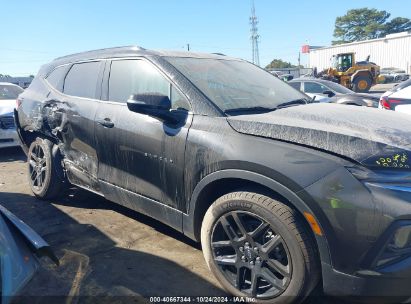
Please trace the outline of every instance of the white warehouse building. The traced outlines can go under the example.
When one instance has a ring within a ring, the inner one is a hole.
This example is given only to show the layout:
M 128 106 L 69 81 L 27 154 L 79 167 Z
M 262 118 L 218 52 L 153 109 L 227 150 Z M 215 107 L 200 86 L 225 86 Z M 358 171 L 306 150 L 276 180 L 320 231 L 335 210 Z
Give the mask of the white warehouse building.
M 309 66 L 312 68 L 317 67 L 318 72 L 329 67 L 330 67 L 330 60 L 332 56 L 341 53 L 347 53 L 354 52 L 355 54 L 356 61 L 361 61 L 366 60 L 367 56 L 370 55 L 370 61 L 375 63 L 382 68 L 390 68 L 392 67 L 401 69 L 411 74 L 411 32 L 401 32 L 403 33 L 392 34 L 382 38 L 355 42 L 339 45 L 314 49 L 310 49 L 309 58 Z

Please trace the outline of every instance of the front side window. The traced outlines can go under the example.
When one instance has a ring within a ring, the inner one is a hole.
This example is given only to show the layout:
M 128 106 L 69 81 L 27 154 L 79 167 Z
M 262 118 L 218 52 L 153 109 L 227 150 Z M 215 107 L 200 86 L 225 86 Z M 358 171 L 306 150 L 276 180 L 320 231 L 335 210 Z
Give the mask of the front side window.
M 171 99 L 172 109 L 184 109 L 189 110 L 189 105 L 187 101 L 169 81 L 151 64 L 143 60 L 133 59 L 127 60 L 118 60 L 112 61 L 109 80 L 109 100 L 118 102 L 125 103 L 130 96 L 134 94 L 141 94 L 150 93 L 159 94 L 167 96 Z
M 17 98 L 19 94 L 20 94 L 24 91 L 21 88 L 15 85 L 0 85 L 0 100 L 9 100 L 13 99 L 13 100 Z
M 310 82 L 305 82 L 304 85 L 304 92 L 314 94 L 323 94 L 323 92 L 329 90 L 328 88 L 323 85 L 319 84 L 320 83 Z
M 65 94 L 75 96 L 87 98 L 96 98 L 97 81 L 99 74 L 100 66 L 100 62 L 88 62 L 84 63 L 74 64 L 68 73 L 65 79 L 64 84 L 64 90 L 63 88 Z
M 117 60 L 112 62 L 111 67 L 109 83 L 109 100 L 125 103 L 131 94 L 136 94 L 153 93 L 170 96 L 170 84 L 152 65 L 145 61 L 141 60 Z

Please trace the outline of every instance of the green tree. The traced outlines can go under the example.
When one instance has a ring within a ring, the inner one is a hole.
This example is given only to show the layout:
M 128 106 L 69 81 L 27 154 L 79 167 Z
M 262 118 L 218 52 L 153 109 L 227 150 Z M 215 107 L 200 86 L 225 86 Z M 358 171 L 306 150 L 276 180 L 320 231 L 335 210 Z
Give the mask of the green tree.
M 389 21 L 390 14 L 384 10 L 380 11 L 376 9 L 362 8 L 354 9 L 348 10 L 344 16 L 337 17 L 335 22 L 334 37 L 338 39 L 331 42 L 333 45 L 363 40 L 383 37 L 388 34 L 396 33 L 411 30 L 411 20 L 407 18 L 399 17 L 394 18 Z
M 285 68 L 293 68 L 297 66 L 291 64 L 290 62 L 286 62 L 280 59 L 274 59 L 275 60 L 271 60 L 273 61 L 264 68 L 268 69 Z
M 390 21 L 385 24 L 385 35 L 390 34 L 407 31 L 410 31 L 411 29 L 411 20 L 407 18 L 399 17 L 395 17 L 397 18 L 394 18 Z
M 390 15 L 388 12 L 375 9 L 363 8 L 358 9 L 351 9 L 343 16 L 337 17 L 335 23 L 334 37 L 339 40 L 333 41 L 334 44 L 377 38 L 385 33 L 385 24 Z

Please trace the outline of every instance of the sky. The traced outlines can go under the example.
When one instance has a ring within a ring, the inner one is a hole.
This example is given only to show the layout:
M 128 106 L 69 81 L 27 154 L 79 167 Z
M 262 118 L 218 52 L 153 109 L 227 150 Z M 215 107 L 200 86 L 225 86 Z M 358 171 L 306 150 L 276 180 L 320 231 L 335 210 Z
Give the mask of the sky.
M 137 45 L 150 49 L 186 50 L 189 43 L 191 51 L 202 52 L 217 52 L 251 61 L 252 55 L 251 48 L 249 19 L 251 12 L 251 0 L 119 0 L 115 1 L 97 0 L 73 0 L 69 1 L 51 0 L 36 1 L 28 0 L 0 0 L 1 5 L 2 37 L 0 41 L 0 74 L 8 74 L 14 76 L 26 76 L 37 73 L 39 67 L 57 57 L 83 51 L 116 46 Z M 348 9 L 366 7 L 389 11 L 393 18 L 397 16 L 411 18 L 411 0 L 390 1 L 382 0 L 351 0 L 339 1 L 313 0 L 309 1 L 297 0 L 292 1 L 262 0 L 254 0 L 258 24 L 260 59 L 261 66 L 265 66 L 275 58 L 297 64 L 298 54 L 303 44 L 322 46 L 330 45 L 333 38 L 335 18 L 344 15 Z M 307 55 L 301 55 L 302 64 L 307 62 Z

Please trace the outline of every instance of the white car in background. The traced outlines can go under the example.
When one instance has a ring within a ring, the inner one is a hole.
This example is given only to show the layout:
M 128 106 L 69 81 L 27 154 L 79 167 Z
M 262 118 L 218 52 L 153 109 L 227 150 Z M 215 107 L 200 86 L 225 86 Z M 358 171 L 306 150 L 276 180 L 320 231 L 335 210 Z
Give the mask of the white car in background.
M 17 146 L 21 145 L 18 137 L 14 120 L 14 109 L 16 104 L 16 100 L 19 94 L 23 92 L 22 88 L 16 85 L 10 83 L 0 82 L 0 148 Z
M 386 92 L 381 96 L 379 104 L 379 108 L 387 110 L 391 110 L 407 114 L 411 114 L 411 79 L 400 84 L 395 86 L 390 90 Z

